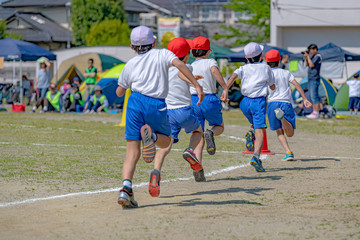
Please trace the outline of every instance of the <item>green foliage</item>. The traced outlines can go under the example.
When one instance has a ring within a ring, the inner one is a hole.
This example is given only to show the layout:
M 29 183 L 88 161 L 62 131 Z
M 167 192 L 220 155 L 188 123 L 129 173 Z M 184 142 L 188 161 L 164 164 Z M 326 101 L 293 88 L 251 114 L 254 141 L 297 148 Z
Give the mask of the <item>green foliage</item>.
M 224 39 L 236 38 L 236 40 L 233 44 L 234 46 L 239 45 L 246 44 L 250 42 L 262 42 L 270 40 L 270 0 L 232 0 L 226 7 L 230 8 L 235 12 L 243 12 L 251 17 L 248 19 L 238 19 L 240 22 L 248 25 L 248 30 L 242 31 L 235 27 L 231 26 L 223 26 L 221 27 L 226 30 L 230 33 L 226 35 L 221 35 L 219 34 L 214 37 L 217 41 L 219 39 L 226 38 Z
M 11 38 L 19 40 L 23 39 L 22 38 L 22 36 L 18 34 L 11 32 L 7 31 L 6 28 L 6 20 L 2 20 L 4 21 L 0 21 L 0 39 Z
M 70 16 L 73 32 L 75 45 L 86 45 L 86 36 L 89 32 L 91 28 L 94 24 L 99 23 L 105 20 L 111 20 L 115 19 L 119 20 L 123 23 L 126 23 L 125 16 L 125 12 L 123 8 L 123 4 L 122 0 L 72 0 L 72 7 L 71 18 Z
M 164 33 L 161 39 L 161 45 L 165 48 L 167 48 L 167 46 L 170 42 L 172 40 L 177 37 L 175 35 L 175 34 L 171 32 L 167 32 L 165 33 Z
M 105 20 L 101 22 L 94 24 L 90 29 L 88 35 L 87 33 L 85 39 L 88 46 L 109 45 L 130 45 L 130 29 L 127 23 L 124 23 L 117 19 L 115 20 Z

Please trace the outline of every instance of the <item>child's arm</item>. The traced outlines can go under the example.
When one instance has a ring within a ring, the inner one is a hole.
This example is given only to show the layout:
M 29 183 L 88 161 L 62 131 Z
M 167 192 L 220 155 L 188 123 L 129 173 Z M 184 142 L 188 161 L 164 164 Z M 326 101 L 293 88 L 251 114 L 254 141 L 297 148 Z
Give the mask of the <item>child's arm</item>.
M 312 105 L 310 101 L 309 102 L 302 88 L 298 82 L 297 82 L 295 78 L 294 80 L 291 81 L 291 82 L 295 87 L 300 94 L 303 99 L 303 103 L 305 107 L 309 109 Z
M 275 89 L 275 84 L 274 84 L 270 86 L 269 86 L 272 91 L 276 90 Z
M 339 83 L 339 85 L 346 85 L 348 83 L 346 81 L 344 82 Z
M 233 85 L 235 81 L 238 77 L 239 76 L 235 73 L 233 73 L 233 74 L 229 79 L 227 83 L 228 90 L 232 85 Z
M 121 97 L 125 94 L 126 90 L 125 88 L 118 86 L 117 90 L 116 88 L 116 93 L 118 97 Z
M 190 80 L 186 77 L 185 76 L 184 74 L 179 71 L 178 73 L 178 77 L 184 81 L 190 84 L 192 84 Z M 194 76 L 196 80 L 203 79 L 204 77 L 200 75 L 194 75 Z
M 203 89 L 199 84 L 195 78 L 192 73 L 184 63 L 177 58 L 172 61 L 173 66 L 174 66 L 188 79 L 195 88 L 198 96 L 199 98 L 197 105 L 200 105 L 205 95 L 204 94 Z
M 221 97 L 220 100 L 224 102 L 228 102 L 229 101 L 228 96 L 228 87 L 223 78 L 218 68 L 219 67 L 213 66 L 211 68 L 211 72 L 213 76 L 221 86 L 223 88 L 223 92 Z

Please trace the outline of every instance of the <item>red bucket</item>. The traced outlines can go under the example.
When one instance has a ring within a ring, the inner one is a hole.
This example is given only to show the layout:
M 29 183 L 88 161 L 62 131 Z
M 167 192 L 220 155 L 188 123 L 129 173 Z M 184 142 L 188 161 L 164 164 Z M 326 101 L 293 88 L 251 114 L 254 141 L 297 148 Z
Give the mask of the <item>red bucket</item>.
M 25 112 L 25 104 L 12 104 L 12 112 Z

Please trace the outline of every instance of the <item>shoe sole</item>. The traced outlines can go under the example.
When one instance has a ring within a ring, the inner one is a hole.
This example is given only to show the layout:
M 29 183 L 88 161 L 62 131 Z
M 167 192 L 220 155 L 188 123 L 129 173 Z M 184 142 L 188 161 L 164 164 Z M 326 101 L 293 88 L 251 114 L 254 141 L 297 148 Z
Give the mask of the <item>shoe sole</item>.
M 144 125 L 141 129 L 141 134 L 143 145 L 142 154 L 143 158 L 146 163 L 151 163 L 153 160 L 155 156 L 156 152 L 156 150 L 154 142 L 152 139 L 152 131 L 149 125 Z
M 138 207 L 138 206 L 132 203 L 126 199 L 122 198 L 119 198 L 118 200 L 118 204 L 119 204 L 124 208 L 134 208 Z
M 195 171 L 201 171 L 203 169 L 202 165 L 198 160 L 193 158 L 193 156 L 188 152 L 184 152 L 183 154 L 183 158 L 189 163 L 191 168 Z
M 157 174 L 153 173 L 151 173 L 149 185 L 148 189 L 149 193 L 152 197 L 158 197 L 160 194 L 160 187 L 158 183 L 160 180 L 158 182 L 157 178 Z
M 207 151 L 210 155 L 214 155 L 216 151 L 216 148 L 214 139 L 208 131 L 207 130 L 204 134 L 204 136 L 206 143 L 207 147 Z
M 290 158 L 283 159 L 283 161 L 294 161 L 294 157 L 288 157 Z
M 284 112 L 279 108 L 274 110 L 276 118 L 281 121 L 282 120 L 284 116 Z M 277 109 L 277 113 L 276 111 Z
M 247 132 L 245 136 L 246 140 L 246 149 L 249 151 L 254 151 L 254 136 L 252 132 L 250 131 L 248 132 Z
M 196 182 L 206 182 L 206 179 L 204 175 L 204 172 L 201 173 L 201 171 L 193 171 L 193 175 L 195 179 Z
M 254 167 L 257 172 L 265 172 L 265 169 L 261 169 L 259 165 L 254 161 L 251 161 L 250 164 Z

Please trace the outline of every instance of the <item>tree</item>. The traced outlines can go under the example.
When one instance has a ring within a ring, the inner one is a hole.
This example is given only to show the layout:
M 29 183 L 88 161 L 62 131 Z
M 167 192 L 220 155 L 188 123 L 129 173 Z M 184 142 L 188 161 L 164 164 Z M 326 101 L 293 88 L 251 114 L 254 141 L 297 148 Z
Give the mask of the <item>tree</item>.
M 242 31 L 235 27 L 231 26 L 223 26 L 221 27 L 226 30 L 230 33 L 226 35 L 215 35 L 214 39 L 218 40 L 224 38 L 228 39 L 232 38 L 236 38 L 236 41 L 231 45 L 239 45 L 246 44 L 250 42 L 262 42 L 270 40 L 270 0 L 232 0 L 226 7 L 231 9 L 235 12 L 242 12 L 249 16 L 249 19 L 237 19 L 242 23 L 246 24 L 248 29 L 244 31 Z
M 22 38 L 22 36 L 18 34 L 11 32 L 7 31 L 6 26 L 6 20 L 2 20 L 4 21 L 0 21 L 0 39 L 11 38 L 19 40 L 23 39 Z
M 130 45 L 130 29 L 127 23 L 124 23 L 117 19 L 115 20 L 105 20 L 101 22 L 94 24 L 90 29 L 88 33 L 85 38 L 88 46 L 107 45 Z
M 171 32 L 167 32 L 165 33 L 164 33 L 161 39 L 161 45 L 166 48 L 167 48 L 167 47 L 171 40 L 174 40 L 172 39 L 176 38 L 175 34 Z
M 99 23 L 105 20 L 111 20 L 116 19 L 120 20 L 123 24 L 126 23 L 125 17 L 126 15 L 123 7 L 122 0 L 72 0 L 72 5 L 71 21 L 73 32 L 75 45 L 86 45 L 86 35 L 89 33 L 90 29 L 94 24 Z

